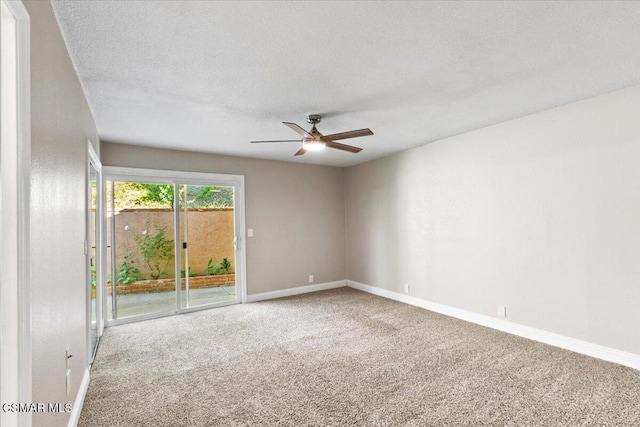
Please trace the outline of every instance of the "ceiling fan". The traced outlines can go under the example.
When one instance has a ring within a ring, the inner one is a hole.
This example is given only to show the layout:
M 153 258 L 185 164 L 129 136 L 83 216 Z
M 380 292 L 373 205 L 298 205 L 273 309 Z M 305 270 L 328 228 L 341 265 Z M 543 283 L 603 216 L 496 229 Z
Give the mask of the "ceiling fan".
M 321 115 L 317 114 L 311 114 L 307 116 L 307 122 L 312 125 L 311 131 L 307 131 L 295 123 L 282 122 L 287 126 L 302 136 L 302 139 L 288 140 L 252 141 L 250 143 L 268 143 L 291 142 L 302 142 L 302 147 L 293 156 L 299 156 L 304 154 L 308 151 L 321 151 L 327 147 L 355 153 L 362 151 L 362 148 L 357 147 L 336 142 L 334 141 L 364 136 L 373 135 L 373 132 L 368 128 L 326 135 L 320 134 L 315 125 L 321 122 Z

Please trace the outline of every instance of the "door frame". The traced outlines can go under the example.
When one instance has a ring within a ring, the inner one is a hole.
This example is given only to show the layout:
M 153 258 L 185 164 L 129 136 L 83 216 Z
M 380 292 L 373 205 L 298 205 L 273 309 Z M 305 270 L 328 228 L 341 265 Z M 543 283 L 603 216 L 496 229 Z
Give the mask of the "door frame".
M 106 310 L 104 311 L 105 315 L 106 326 L 128 323 L 179 314 L 197 311 L 234 304 L 247 302 L 246 269 L 246 241 L 244 181 L 244 175 L 238 175 L 165 170 L 107 166 L 102 166 L 103 184 L 109 181 L 124 181 L 164 183 L 176 185 L 180 184 L 195 185 L 212 185 L 229 186 L 234 188 L 234 209 L 236 248 L 236 290 L 238 298 L 231 302 L 185 308 L 181 308 L 181 297 L 180 286 L 176 286 L 176 309 L 171 312 L 166 312 L 147 314 L 120 319 L 106 320 Z M 173 211 L 175 216 L 174 239 L 176 246 L 176 284 L 180 278 L 180 270 L 181 244 L 179 236 L 180 229 L 178 221 L 181 209 L 177 208 Z M 180 206 L 177 202 L 179 195 L 177 190 L 174 194 L 174 206 Z M 106 286 L 102 286 L 103 297 L 106 304 Z M 107 239 L 103 239 L 105 245 Z
M 31 306 L 30 293 L 30 229 L 29 225 L 30 213 L 30 132 L 31 128 L 30 119 L 30 17 L 22 2 L 18 0 L 1 0 L 15 19 L 16 101 L 16 143 L 11 142 L 10 146 L 3 145 L 0 138 L 0 171 L 3 175 L 0 179 L 0 217 L 2 221 L 0 240 L 0 334 L 2 338 L 0 349 L 0 401 L 5 402 L 32 402 L 32 388 Z M 32 417 L 30 412 L 17 413 L 0 411 L 0 424 L 24 426 L 31 426 Z
M 15 144 L 3 145 L 0 138 L 0 171 L 3 175 L 0 179 L 0 216 L 2 223 L 0 241 L 1 254 L 0 259 L 0 334 L 2 338 L 0 349 L 0 400 L 4 402 L 29 403 L 32 399 L 32 369 L 30 275 L 30 201 L 31 137 L 30 52 L 30 17 L 23 3 L 19 0 L 2 0 L 15 19 L 16 29 L 16 124 L 17 136 Z M 31 426 L 32 418 L 31 412 L 8 412 L 0 411 L 0 424 L 24 426 Z
M 94 225 L 96 234 L 96 304 L 96 318 L 98 329 L 98 343 L 104 329 L 103 302 L 103 294 L 102 289 L 104 286 L 103 281 L 105 264 L 104 259 L 103 243 L 104 229 L 103 190 L 102 165 L 98 156 L 90 140 L 87 138 L 86 184 L 85 193 L 86 195 L 87 217 L 85 247 L 86 251 L 87 279 L 87 329 L 88 365 L 92 364 L 95 355 L 94 350 L 91 346 L 91 271 L 91 245 L 90 247 L 92 229 L 91 214 L 90 173 L 90 168 L 92 164 L 97 173 L 96 186 L 96 224 Z

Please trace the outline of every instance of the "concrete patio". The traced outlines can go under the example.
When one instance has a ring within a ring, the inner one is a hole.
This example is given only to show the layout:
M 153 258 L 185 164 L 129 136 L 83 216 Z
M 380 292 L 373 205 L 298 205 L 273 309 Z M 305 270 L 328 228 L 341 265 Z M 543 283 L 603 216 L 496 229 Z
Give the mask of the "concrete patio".
M 175 291 L 169 291 L 165 292 L 143 293 L 133 294 L 117 295 L 117 319 L 146 314 L 155 313 L 170 312 L 174 311 L 176 307 L 175 299 L 176 295 Z M 200 289 L 191 289 L 189 292 L 189 307 L 199 306 L 232 301 L 236 298 L 236 288 L 234 284 L 231 286 L 222 286 Z M 112 303 L 112 298 L 108 295 L 107 308 L 109 315 L 109 319 L 113 318 L 111 311 Z M 182 290 L 182 307 L 186 309 L 186 304 L 187 298 L 186 291 Z

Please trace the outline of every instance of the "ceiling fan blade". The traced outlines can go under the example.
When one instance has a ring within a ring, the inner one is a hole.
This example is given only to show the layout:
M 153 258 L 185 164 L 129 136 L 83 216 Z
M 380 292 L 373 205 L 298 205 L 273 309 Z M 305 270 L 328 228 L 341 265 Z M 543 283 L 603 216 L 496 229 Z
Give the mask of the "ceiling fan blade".
M 308 151 L 304 148 L 300 148 L 294 155 L 295 156 L 299 156 L 303 155 Z
M 253 143 L 270 143 L 289 142 L 301 142 L 301 139 L 297 139 L 295 140 L 266 140 L 252 141 L 249 142 Z
M 323 136 L 321 139 L 325 141 L 332 141 L 359 137 L 373 135 L 373 133 L 370 129 L 367 128 L 363 129 L 344 132 L 328 135 Z
M 310 134 L 304 129 L 298 125 L 294 123 L 287 122 L 283 122 L 283 124 L 284 124 L 302 136 L 308 138 L 312 138 L 314 137 Z
M 330 148 L 333 148 L 353 153 L 357 153 L 363 150 L 361 148 L 345 144 L 338 143 L 331 141 L 325 141 L 326 146 Z

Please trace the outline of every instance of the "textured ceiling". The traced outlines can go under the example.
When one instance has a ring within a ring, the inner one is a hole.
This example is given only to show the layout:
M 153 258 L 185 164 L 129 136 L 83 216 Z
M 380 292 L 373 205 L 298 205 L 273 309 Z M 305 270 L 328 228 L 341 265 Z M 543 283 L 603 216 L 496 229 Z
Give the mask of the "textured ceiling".
M 463 132 L 640 83 L 640 2 L 355 2 L 63 1 L 54 1 L 54 9 L 92 109 L 103 141 L 342 166 L 352 165 Z M 308 129 L 305 119 L 307 113 L 326 114 L 318 129 L 325 134 L 370 127 L 376 135 L 344 141 L 365 148 L 359 155 L 330 149 L 293 159 L 298 143 L 250 144 L 253 139 L 294 139 L 298 136 L 280 122 L 293 121 Z

